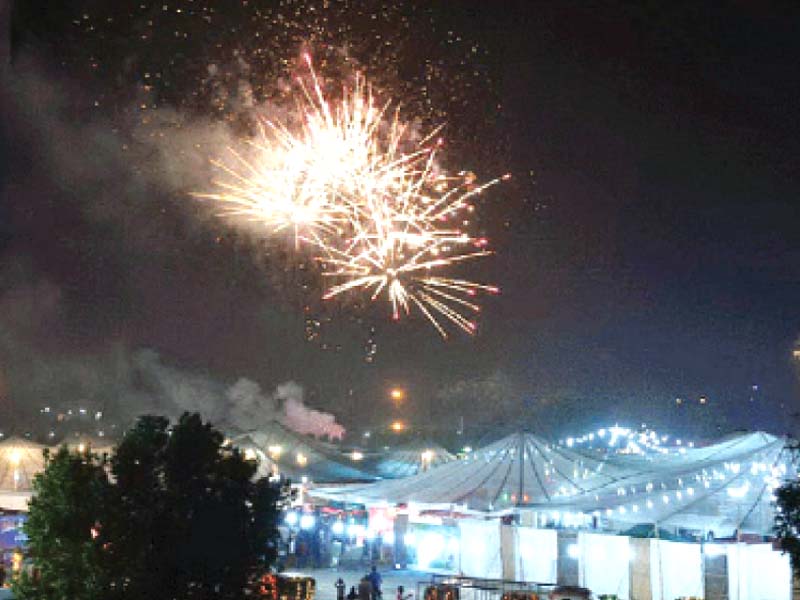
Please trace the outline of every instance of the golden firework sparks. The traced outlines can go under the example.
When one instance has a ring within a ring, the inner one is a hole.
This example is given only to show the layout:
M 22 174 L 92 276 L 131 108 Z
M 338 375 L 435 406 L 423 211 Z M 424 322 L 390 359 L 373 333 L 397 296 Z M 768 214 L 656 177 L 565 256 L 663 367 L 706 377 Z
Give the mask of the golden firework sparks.
M 446 270 L 456 264 L 488 255 L 485 238 L 476 238 L 467 231 L 469 223 L 461 213 L 474 210 L 470 200 L 505 177 L 477 186 L 472 172 L 449 176 L 437 161 L 439 128 L 416 140 L 397 108 L 389 112 L 392 102 L 379 105 L 364 77 L 357 74 L 351 90 L 345 89 L 339 102 L 330 102 L 324 92 L 309 56 L 305 56 L 311 84 L 298 77 L 298 127 L 264 120 L 258 140 L 249 142 L 249 157 L 231 149 L 232 163 L 214 162 L 227 177 L 216 181 L 217 192 L 196 195 L 218 201 L 225 206 L 224 214 L 261 222 L 272 232 L 293 229 L 295 243 L 309 246 L 334 282 L 323 295 L 326 300 L 348 292 L 367 291 L 372 301 L 388 300 L 395 321 L 415 306 L 445 338 L 444 320 L 472 334 L 476 324 L 464 314 L 481 310 L 473 298 L 479 292 L 498 293 L 497 287 L 448 276 Z

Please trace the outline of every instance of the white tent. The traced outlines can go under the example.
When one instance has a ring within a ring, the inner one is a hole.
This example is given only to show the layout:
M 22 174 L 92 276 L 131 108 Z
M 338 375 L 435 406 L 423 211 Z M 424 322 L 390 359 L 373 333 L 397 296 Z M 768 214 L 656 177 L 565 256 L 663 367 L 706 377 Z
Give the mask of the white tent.
M 344 488 L 326 488 L 315 490 L 311 495 L 363 504 L 393 504 L 413 502 L 433 508 L 463 507 L 484 512 L 523 509 L 539 513 L 549 524 L 584 527 L 593 521 L 603 529 L 623 531 L 642 526 L 688 530 L 708 536 L 727 537 L 737 531 L 770 534 L 773 526 L 773 490 L 798 471 L 785 447 L 787 440 L 760 432 L 733 435 L 713 445 L 668 455 L 656 454 L 646 456 L 594 455 L 553 445 L 529 433 L 514 434 L 471 454 L 465 459 L 444 464 L 407 478 Z
M 682 454 L 660 455 L 645 457 L 615 457 L 614 463 L 622 474 L 602 487 L 563 502 L 558 507 L 548 506 L 547 510 L 557 509 L 562 513 L 594 514 L 608 528 L 620 531 L 641 524 L 698 531 L 718 537 L 730 536 L 737 530 L 769 535 L 773 527 L 774 509 L 771 504 L 773 490 L 797 471 L 786 448 L 786 440 L 761 432 L 732 435 L 713 445 L 691 449 Z
M 43 452 L 47 447 L 19 437 L 11 437 L 0 442 L 0 491 L 7 492 L 21 492 L 30 490 L 34 476 L 44 470 L 45 464 Z
M 464 506 L 473 510 L 489 511 L 561 501 L 605 486 L 621 475 L 606 461 L 578 451 L 565 449 L 549 443 L 529 432 L 511 435 L 472 453 L 462 460 L 452 461 L 403 479 L 384 481 L 369 485 L 315 490 L 312 494 L 320 497 L 367 504 L 416 502 L 434 507 Z
M 374 478 L 358 469 L 341 463 L 325 446 L 292 431 L 276 421 L 272 421 L 268 426 L 236 436 L 231 441 L 233 445 L 254 452 L 261 462 L 261 468 L 271 472 L 275 470 L 293 480 L 299 481 L 302 477 L 307 477 L 315 481 L 331 482 L 340 481 L 368 481 Z M 270 464 L 267 468 L 267 460 Z
M 414 441 L 399 447 L 390 449 L 365 461 L 364 469 L 386 479 L 395 479 L 408 477 L 455 460 L 455 456 L 439 445 L 418 441 Z
M 13 437 L 0 441 L 0 508 L 10 510 L 26 510 L 31 494 L 33 480 L 34 476 L 45 469 L 44 451 L 47 447 L 22 438 Z

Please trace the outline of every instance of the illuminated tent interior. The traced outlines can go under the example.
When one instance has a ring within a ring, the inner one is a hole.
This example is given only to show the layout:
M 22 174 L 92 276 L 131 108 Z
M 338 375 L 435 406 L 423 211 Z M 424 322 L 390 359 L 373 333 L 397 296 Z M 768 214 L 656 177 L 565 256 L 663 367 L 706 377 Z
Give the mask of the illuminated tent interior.
M 373 481 L 374 477 L 354 467 L 344 464 L 330 451 L 312 439 L 293 432 L 277 421 L 273 421 L 268 426 L 236 436 L 231 441 L 233 445 L 254 453 L 264 466 L 267 459 L 271 464 L 269 468 L 273 473 L 272 464 L 276 468 L 278 473 L 298 483 L 305 477 L 319 482 L 360 481 Z
M 19 437 L 11 437 L 0 442 L 0 491 L 31 491 L 33 477 L 44 469 L 44 457 L 43 452 L 47 447 Z
M 43 451 L 47 447 L 22 438 L 13 437 L 0 441 L 0 508 L 11 510 L 26 510 L 28 502 L 31 496 L 32 483 L 35 475 L 43 470 L 45 465 Z
M 482 511 L 495 511 L 543 503 L 555 502 L 606 486 L 623 474 L 605 460 L 583 452 L 567 449 L 550 443 L 530 433 L 517 433 L 468 454 L 464 459 L 442 464 L 407 478 L 384 481 L 368 485 L 314 490 L 311 495 L 351 502 L 369 504 L 414 502 L 440 508 L 461 507 Z

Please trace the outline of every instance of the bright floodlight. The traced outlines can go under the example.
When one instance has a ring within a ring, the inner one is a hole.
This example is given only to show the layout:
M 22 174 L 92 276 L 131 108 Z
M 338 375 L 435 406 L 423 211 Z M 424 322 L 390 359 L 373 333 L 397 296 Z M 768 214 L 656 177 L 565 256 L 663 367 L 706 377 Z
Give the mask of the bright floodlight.
M 315 519 L 313 515 L 309 514 L 305 514 L 300 517 L 300 525 L 301 529 L 308 530 L 313 528 L 315 524 Z

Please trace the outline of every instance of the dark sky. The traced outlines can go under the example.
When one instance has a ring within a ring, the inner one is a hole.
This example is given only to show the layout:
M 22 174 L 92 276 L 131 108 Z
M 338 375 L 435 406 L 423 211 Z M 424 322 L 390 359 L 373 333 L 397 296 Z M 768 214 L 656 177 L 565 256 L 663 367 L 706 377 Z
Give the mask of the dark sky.
M 391 410 L 384 391 L 393 384 L 408 387 L 413 421 L 443 423 L 459 412 L 479 425 L 520 415 L 542 429 L 647 421 L 678 431 L 709 432 L 739 427 L 796 430 L 799 391 L 790 353 L 800 329 L 800 208 L 798 189 L 800 141 L 799 11 L 790 3 L 557 3 L 468 1 L 423 4 L 437 20 L 436 29 L 418 33 L 420 47 L 451 30 L 484 48 L 471 65 L 487 76 L 501 109 L 477 102 L 452 118 L 483 178 L 511 170 L 515 181 L 483 208 L 497 254 L 479 272 L 502 286 L 502 296 L 486 301 L 478 336 L 441 341 L 424 323 L 392 324 L 370 316 L 357 323 L 344 309 L 328 328 L 329 348 L 305 341 L 296 272 L 276 274 L 254 245 L 139 175 L 136 155 L 122 161 L 115 126 L 127 116 L 114 105 L 143 73 L 124 71 L 130 63 L 168 64 L 184 52 L 139 39 L 146 27 L 120 14 L 113 47 L 70 24 L 95 10 L 98 2 L 39 2 L 16 12 L 13 62 L 7 76 L 20 83 L 5 97 L 0 238 L 4 296 L 48 282 L 57 297 L 56 315 L 45 331 L 26 332 L 25 343 L 44 357 L 94 357 L 115 346 L 156 349 L 167 364 L 228 380 L 247 375 L 267 387 L 292 378 L 306 386 L 313 404 L 341 415 L 346 423 L 381 420 Z M 191 47 L 200 70 L 212 60 L 216 40 L 207 36 Z M 377 353 L 372 364 L 364 361 L 368 325 L 376 326 Z M 167 85 L 162 106 L 192 114 Z M 6 398 L 23 397 L 27 391 L 7 385 Z M 85 108 L 100 96 L 104 104 L 96 111 Z M 85 68 L 89 54 L 102 65 Z M 466 90 L 481 101 L 485 89 Z

